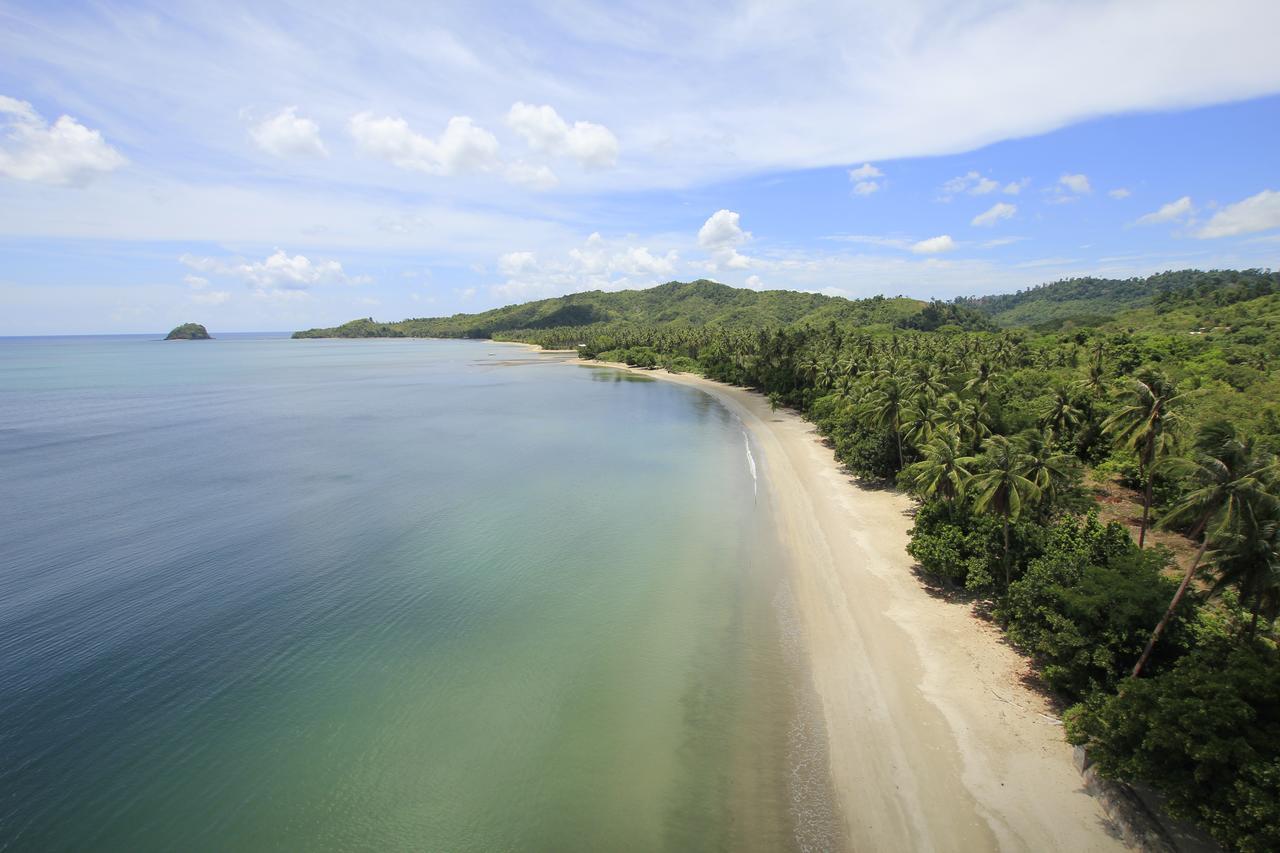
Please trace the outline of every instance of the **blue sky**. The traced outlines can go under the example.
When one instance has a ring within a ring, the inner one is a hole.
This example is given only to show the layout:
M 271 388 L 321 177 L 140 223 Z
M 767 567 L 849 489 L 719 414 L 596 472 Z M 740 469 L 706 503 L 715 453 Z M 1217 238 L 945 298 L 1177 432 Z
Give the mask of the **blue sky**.
M 674 3 L 374 3 L 355 11 L 336 3 L 12 3 L 0 4 L 0 335 L 150 331 L 197 319 L 215 331 L 290 329 L 372 315 L 381 319 L 450 314 L 585 289 L 617 289 L 705 277 L 740 286 L 927 297 L 1003 292 L 1071 275 L 1137 276 L 1174 267 L 1280 267 L 1280 64 L 1273 60 L 1280 5 L 1271 0 L 1007 2 L 730 3 L 702 13 Z

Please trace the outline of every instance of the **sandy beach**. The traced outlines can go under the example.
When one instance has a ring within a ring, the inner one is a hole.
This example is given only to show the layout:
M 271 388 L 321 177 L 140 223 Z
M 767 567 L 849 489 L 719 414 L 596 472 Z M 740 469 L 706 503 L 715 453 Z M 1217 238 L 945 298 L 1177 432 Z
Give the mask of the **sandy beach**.
M 1060 725 L 1044 698 L 1020 683 L 1028 662 L 1002 641 L 997 629 L 972 615 L 970 604 L 948 602 L 931 594 L 915 575 L 906 550 L 912 502 L 906 495 L 862 487 L 840 468 L 812 425 L 790 411 L 773 411 L 762 395 L 695 376 L 654 370 L 643 375 L 702 389 L 738 415 L 759 449 L 761 474 L 769 492 L 807 645 L 812 677 L 825 716 L 834 788 L 853 850 L 1119 850 L 1125 847 L 1112 830 L 1099 802 L 1086 793 Z

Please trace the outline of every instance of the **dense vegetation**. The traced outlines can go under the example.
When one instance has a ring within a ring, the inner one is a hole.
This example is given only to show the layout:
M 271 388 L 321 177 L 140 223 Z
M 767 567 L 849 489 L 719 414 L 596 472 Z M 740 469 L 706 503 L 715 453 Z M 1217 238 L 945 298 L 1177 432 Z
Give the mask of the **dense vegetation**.
M 461 314 L 443 318 L 410 319 L 394 323 L 379 323 L 369 319 L 355 320 L 338 327 L 297 332 L 293 337 L 454 337 L 487 338 L 501 332 L 615 324 L 643 324 L 681 328 L 706 326 L 744 328 L 787 325 L 803 320 L 864 324 L 893 323 L 918 314 L 923 304 L 913 299 L 880 297 L 856 301 L 810 293 L 742 290 L 702 279 L 691 283 L 672 282 L 645 290 L 612 292 L 592 291 L 499 308 L 476 314 Z
M 1104 775 L 1148 784 L 1164 794 L 1170 811 L 1196 820 L 1228 847 L 1244 850 L 1280 849 L 1280 671 L 1276 647 L 1280 592 L 1280 384 L 1270 367 L 1280 355 L 1280 297 L 1274 273 L 1184 272 L 1124 283 L 1079 280 L 992 300 L 906 305 L 900 300 L 812 302 L 813 310 L 786 313 L 787 297 L 770 294 L 727 298 L 713 285 L 664 285 L 669 296 L 696 287 L 691 305 L 748 303 L 688 322 L 644 308 L 632 319 L 592 314 L 587 324 L 560 323 L 546 302 L 536 313 L 543 325 L 489 330 L 494 337 L 579 349 L 581 356 L 700 372 L 711 378 L 755 389 L 813 419 L 841 462 L 863 477 L 894 482 L 920 499 L 909 548 L 926 577 L 987 601 L 1011 641 L 1031 655 L 1044 681 L 1067 705 L 1067 736 L 1088 748 Z M 1120 522 L 1102 523 L 1086 475 L 1131 487 L 1141 503 L 1133 534 Z M 1155 527 L 1184 534 L 1194 545 L 1180 564 L 1148 534 Z M 1031 328 L 995 331 L 979 313 L 1003 323 L 1016 316 Z M 450 318 L 457 329 L 477 329 L 495 322 Z M 589 294 L 597 306 L 619 294 Z M 757 310 L 773 320 L 745 322 Z M 512 307 L 503 323 L 522 319 Z
M 176 327 L 168 333 L 165 340 L 204 340 L 211 339 L 211 337 L 203 325 L 196 323 L 185 323 Z
M 1257 270 L 1237 271 L 1213 271 L 1181 270 L 1143 278 L 1117 279 L 1082 278 L 1055 282 L 1012 294 L 957 300 L 959 304 L 975 308 L 1001 326 L 1051 326 L 1056 328 L 1068 323 L 1099 324 L 1125 311 L 1149 307 L 1161 312 L 1192 304 L 1209 304 L 1219 307 L 1280 291 L 1280 274 Z

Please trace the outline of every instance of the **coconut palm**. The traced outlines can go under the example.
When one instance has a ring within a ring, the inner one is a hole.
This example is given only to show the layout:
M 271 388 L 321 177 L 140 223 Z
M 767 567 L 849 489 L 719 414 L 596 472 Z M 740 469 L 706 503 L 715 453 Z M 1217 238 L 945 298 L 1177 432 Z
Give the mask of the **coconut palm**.
M 903 429 L 903 438 L 913 446 L 919 448 L 930 440 L 938 425 L 940 413 L 935 400 L 927 394 L 922 394 L 917 396 L 904 412 Z
M 1108 417 L 1102 425 L 1104 433 L 1110 435 L 1117 446 L 1136 453 L 1144 486 L 1143 499 L 1143 513 L 1139 536 L 1139 548 L 1144 547 L 1146 534 L 1149 524 L 1152 499 L 1153 465 L 1172 449 L 1173 432 L 1179 421 L 1177 408 L 1186 396 L 1179 393 L 1172 381 L 1161 372 L 1144 368 L 1121 394 L 1120 408 Z
M 1054 444 L 1054 431 L 1029 429 L 1018 436 L 1019 447 L 1028 457 L 1026 475 L 1040 491 L 1040 498 L 1043 503 L 1053 505 L 1061 494 L 1079 478 L 1081 465 L 1073 454 L 1061 452 Z
M 1077 428 L 1084 418 L 1084 412 L 1075 405 L 1074 398 L 1068 388 L 1059 385 L 1052 390 L 1051 395 L 1041 411 L 1039 421 L 1041 427 L 1053 430 L 1054 434 L 1067 437 Z
M 1238 590 L 1241 603 L 1247 607 L 1252 615 L 1248 634 L 1251 639 L 1255 635 L 1260 615 L 1272 621 L 1280 610 L 1280 500 L 1269 494 L 1257 498 L 1244 507 L 1235 530 L 1229 537 L 1217 560 L 1218 576 L 1210 594 L 1216 594 L 1231 585 Z
M 1003 553 L 1002 562 L 1005 574 L 1005 589 L 1010 585 L 1010 553 L 1009 534 L 1010 526 L 1040 495 L 1040 488 L 1027 476 L 1032 464 L 1031 457 L 1005 436 L 995 435 L 987 440 L 982 456 L 975 460 L 982 468 L 968 483 L 967 490 L 974 495 L 974 509 L 979 512 L 996 514 L 1002 517 Z
M 902 383 L 894 374 L 885 373 L 863 400 L 863 413 L 868 422 L 874 426 L 892 431 L 896 441 L 900 469 L 904 464 L 904 456 L 902 440 L 902 422 L 907 402 L 907 395 Z
M 1192 524 L 1189 537 L 1202 540 L 1194 558 L 1187 568 L 1165 614 L 1155 628 L 1131 675 L 1136 678 L 1141 674 L 1155 646 L 1178 607 L 1212 543 L 1227 540 L 1240 525 L 1242 517 L 1266 495 L 1265 490 L 1276 471 L 1275 460 L 1255 455 L 1250 443 L 1240 441 L 1230 425 L 1220 422 L 1206 425 L 1197 438 L 1195 456 L 1169 458 L 1163 465 L 1164 469 L 1189 479 L 1196 487 L 1169 509 L 1161 523 L 1164 528 Z M 1223 554 L 1215 551 L 1211 559 L 1216 563 Z
M 924 458 L 907 469 L 912 490 L 924 499 L 937 495 L 950 503 L 961 496 L 970 477 L 969 462 L 958 434 L 954 429 L 937 430 L 932 437 L 920 450 Z

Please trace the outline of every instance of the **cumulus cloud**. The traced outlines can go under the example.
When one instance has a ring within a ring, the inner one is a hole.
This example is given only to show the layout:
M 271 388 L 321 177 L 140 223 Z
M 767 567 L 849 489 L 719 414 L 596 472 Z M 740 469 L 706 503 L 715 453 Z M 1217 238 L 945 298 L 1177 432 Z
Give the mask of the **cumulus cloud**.
M 1116 188 L 1108 191 L 1108 195 L 1112 198 L 1119 200 L 1127 198 L 1131 195 L 1131 191 L 1129 189 L 1121 187 L 1122 188 Z
M 517 251 L 503 254 L 499 257 L 498 266 L 500 272 L 507 277 L 514 276 L 537 267 L 537 259 L 535 253 L 526 251 Z
M 250 135 L 257 146 L 262 150 L 277 157 L 307 156 L 326 157 L 328 153 L 320 136 L 319 127 L 313 120 L 297 115 L 297 106 L 288 106 L 276 114 L 262 121 L 250 129 Z
M 89 129 L 65 114 L 50 124 L 27 102 L 0 95 L 0 126 L 4 131 L 4 139 L 0 143 L 0 174 L 14 179 L 60 186 L 83 187 L 95 179 L 124 165 L 127 161 L 119 152 L 105 141 L 100 131 Z
M 882 188 L 883 182 L 876 180 L 883 177 L 883 172 L 878 168 L 866 162 L 862 166 L 848 170 L 849 180 L 854 184 L 853 189 L 854 194 L 863 196 L 872 194 Z
M 957 244 L 949 235 L 941 235 L 918 241 L 910 246 L 911 251 L 918 254 L 936 254 L 955 249 Z
M 1233 236 L 1280 228 L 1280 191 L 1264 190 L 1255 195 L 1225 207 L 1215 213 L 1195 235 L 1202 238 L 1213 238 Z
M 1193 213 L 1193 205 L 1190 196 L 1184 196 L 1174 201 L 1166 204 L 1157 210 L 1139 217 L 1135 223 L 1142 225 L 1163 223 L 1175 221 L 1185 218 Z
M 722 267 L 730 269 L 746 269 L 753 263 L 753 259 L 738 252 L 736 247 L 751 239 L 751 234 L 740 227 L 740 215 L 736 212 L 725 209 L 721 209 L 708 218 L 701 227 L 698 233 L 698 245 L 711 251 L 711 259 L 706 268 L 713 273 Z
M 238 279 L 260 294 L 280 294 L 289 291 L 299 296 L 313 286 L 329 284 L 361 284 L 369 281 L 368 277 L 347 275 L 338 261 L 332 260 L 313 261 L 302 254 L 290 256 L 283 248 L 260 261 L 222 258 L 184 254 L 179 257 L 179 262 L 196 271 L 216 276 Z M 204 288 L 209 282 L 204 277 L 188 277 L 188 285 L 191 278 L 196 278 L 203 282 L 198 288 Z
M 744 286 L 750 289 L 759 291 L 763 289 L 763 283 L 761 279 L 758 275 L 752 275 L 747 277 L 744 283 Z
M 590 169 L 610 168 L 616 164 L 619 151 L 618 139 L 606 126 L 586 121 L 577 121 L 570 125 L 549 105 L 532 105 L 517 101 L 509 110 L 507 122 L 534 150 L 558 156 L 567 155 L 578 161 L 583 168 Z
M 971 221 L 971 225 L 982 227 L 991 227 L 1001 220 L 1010 218 L 1015 215 L 1017 209 L 1016 205 L 1003 202 L 998 202 L 986 211 L 974 217 Z
M 358 146 L 364 153 L 387 161 L 400 168 L 436 175 L 448 176 L 471 172 L 490 171 L 499 165 L 499 143 L 491 133 L 476 125 L 469 116 L 456 116 L 451 118 L 442 134 L 434 139 L 412 131 L 405 119 L 398 117 L 376 117 L 366 111 L 351 117 L 350 131 Z
M 1031 180 L 1025 177 L 1019 181 L 1014 181 L 1007 183 L 1002 189 L 1002 193 L 1010 195 L 1017 195 L 1030 184 Z
M 1059 179 L 1058 184 L 1062 187 L 1076 194 L 1086 194 L 1091 192 L 1092 190 L 1088 177 L 1083 174 L 1063 174 Z
M 698 242 L 701 247 L 711 249 L 723 248 L 739 245 L 751 238 L 750 232 L 743 231 L 740 225 L 740 214 L 726 209 L 721 209 L 710 216 L 701 227 L 698 233 Z
M 510 182 L 535 190 L 548 190 L 557 186 L 559 182 L 558 178 L 552 170 L 544 164 L 530 164 L 523 161 L 517 161 L 508 165 L 505 171 L 505 178 Z
M 559 256 L 543 257 L 529 251 L 514 251 L 500 255 L 497 267 L 506 280 L 490 288 L 492 295 L 505 300 L 518 301 L 587 290 L 616 290 L 651 286 L 675 278 L 680 256 L 673 250 L 659 254 L 644 246 L 622 241 L 605 240 L 599 233 L 593 233 L 580 245 Z

